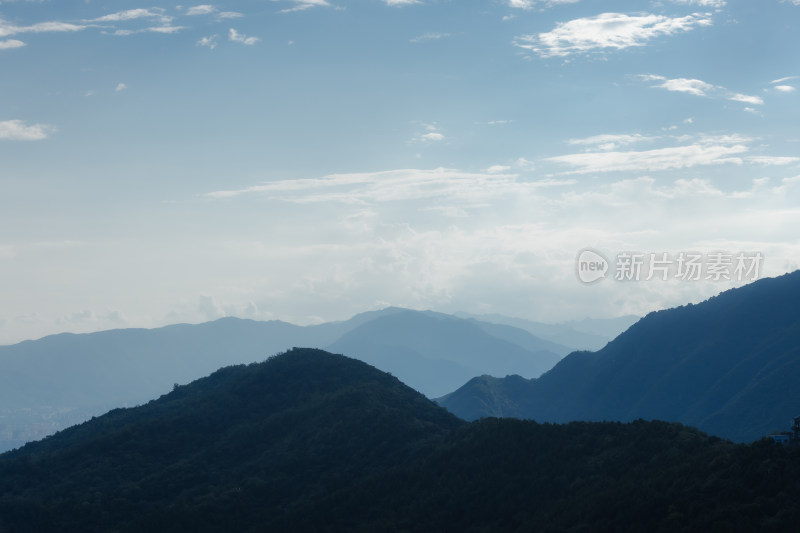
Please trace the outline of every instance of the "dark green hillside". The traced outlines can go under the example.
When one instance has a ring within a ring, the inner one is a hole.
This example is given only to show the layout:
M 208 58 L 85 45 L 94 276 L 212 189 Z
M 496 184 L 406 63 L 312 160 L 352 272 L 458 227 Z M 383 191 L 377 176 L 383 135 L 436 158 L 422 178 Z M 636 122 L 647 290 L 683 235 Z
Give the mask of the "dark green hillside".
M 800 449 L 785 449 L 767 440 L 746 446 L 710 437 L 690 427 L 662 422 L 541 424 L 511 419 L 485 419 L 460 429 L 433 452 L 404 469 L 397 470 L 330 501 L 305 516 L 337 516 L 342 530 L 377 531 L 393 527 L 400 531 L 516 531 L 559 532 L 566 531 L 641 532 L 708 531 L 795 531 L 800 525 Z M 364 514 L 364 505 L 372 510 Z
M 313 349 L 294 349 L 256 365 L 228 367 L 136 409 L 117 410 L 23 448 L 0 455 L 0 533 L 120 532 L 235 532 L 403 531 L 407 532 L 564 531 L 794 531 L 800 529 L 800 448 L 785 448 L 767 440 L 740 446 L 678 424 L 660 422 L 543 424 L 509 419 L 487 419 L 467 425 L 391 376 L 358 361 Z
M 146 528 L 167 531 L 225 530 L 238 522 L 254 524 L 287 512 L 306 499 L 313 499 L 375 471 L 387 468 L 410 458 L 426 442 L 463 423 L 391 376 L 355 360 L 316 350 L 296 349 L 258 365 L 228 367 L 136 409 L 118 410 L 0 457 L 0 532 L 4 525 L 14 531 L 106 531 L 110 519 L 124 531 L 140 531 Z

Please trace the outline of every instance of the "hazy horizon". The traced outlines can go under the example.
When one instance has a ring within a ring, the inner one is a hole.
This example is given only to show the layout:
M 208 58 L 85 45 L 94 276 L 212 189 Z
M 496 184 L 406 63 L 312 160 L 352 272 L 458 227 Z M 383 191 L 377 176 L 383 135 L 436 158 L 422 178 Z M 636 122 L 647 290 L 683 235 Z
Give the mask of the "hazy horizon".
M 681 254 L 702 254 L 707 269 L 715 253 L 729 253 L 731 275 L 738 254 L 763 258 L 757 277 L 775 276 L 800 268 L 800 131 L 799 1 L 669 0 L 647 2 L 575 0 L 361 0 L 230 1 L 188 5 L 4 0 L 0 2 L 0 238 L 0 346 L 56 333 L 201 322 L 227 316 L 307 324 L 347 319 L 360 312 L 394 306 L 443 312 L 496 313 L 549 323 L 637 314 L 700 301 L 750 280 L 714 278 L 708 269 L 695 281 L 678 278 Z M 670 260 L 667 282 L 645 268 L 641 280 L 580 282 L 575 259 L 587 248 L 618 266 L 627 253 Z

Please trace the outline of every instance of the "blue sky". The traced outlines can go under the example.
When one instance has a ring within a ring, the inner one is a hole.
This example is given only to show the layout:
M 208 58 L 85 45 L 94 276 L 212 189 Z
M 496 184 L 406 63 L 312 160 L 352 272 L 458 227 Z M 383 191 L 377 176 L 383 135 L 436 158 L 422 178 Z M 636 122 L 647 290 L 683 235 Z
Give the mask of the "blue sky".
M 51 333 L 203 321 L 227 315 L 308 323 L 346 318 L 358 312 L 393 305 L 444 311 L 496 312 L 549 322 L 638 313 L 706 298 L 742 282 L 679 279 L 581 284 L 574 271 L 577 252 L 589 247 L 612 259 L 622 252 L 761 252 L 763 276 L 798 269 L 800 213 L 800 0 L 714 0 L 612 1 L 260 0 L 180 5 L 127 2 L 1 1 L 0 12 L 0 344 Z

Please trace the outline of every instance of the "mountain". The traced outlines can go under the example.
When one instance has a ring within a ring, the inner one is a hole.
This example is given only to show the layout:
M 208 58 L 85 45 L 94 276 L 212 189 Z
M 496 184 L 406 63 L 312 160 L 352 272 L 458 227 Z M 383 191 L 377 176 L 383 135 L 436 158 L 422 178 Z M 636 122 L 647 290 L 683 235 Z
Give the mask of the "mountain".
M 60 334 L 0 348 L 0 451 L 11 449 L 117 407 L 141 404 L 169 390 L 176 383 L 186 383 L 227 365 L 261 361 L 266 355 L 297 346 L 328 348 L 353 354 L 399 376 L 411 386 L 435 397 L 452 390 L 472 377 L 486 373 L 517 373 L 533 378 L 551 367 L 561 357 L 542 348 L 562 349 L 523 331 L 464 321 L 443 314 L 388 308 L 357 315 L 346 321 L 302 327 L 279 321 L 262 322 L 232 318 L 196 325 L 181 324 L 154 329 L 124 329 L 85 334 Z M 409 322 L 411 313 L 424 325 L 427 344 L 421 344 Z M 463 347 L 464 342 L 456 338 L 463 333 L 476 345 Z M 381 329 L 388 331 L 403 331 L 403 336 L 392 333 L 379 337 Z M 379 326 L 368 326 L 378 320 Z
M 599 350 L 617 335 L 626 329 L 625 323 L 629 321 L 633 324 L 639 317 L 628 316 L 617 319 L 598 319 L 558 324 L 549 324 L 498 314 L 485 314 L 477 315 L 463 312 L 459 312 L 454 315 L 460 318 L 473 319 L 485 323 L 498 324 L 512 327 L 526 331 L 536 337 L 566 348 L 567 352 L 579 350 Z M 585 326 L 586 330 L 578 329 Z
M 800 523 L 800 448 L 779 446 L 766 439 L 752 445 L 735 445 L 678 424 L 660 422 L 540 424 L 531 421 L 487 419 L 467 425 L 393 377 L 361 362 L 317 350 L 295 349 L 261 363 L 225 368 L 139 407 L 118 410 L 0 456 L 0 532 L 114 532 L 399 531 L 779 531 L 794 530 Z
M 328 347 L 332 351 L 348 354 L 396 375 L 404 382 L 429 396 L 438 396 L 451 390 L 477 374 L 490 373 L 499 375 L 520 374 L 530 377 L 538 376 L 550 368 L 562 358 L 558 354 L 540 349 L 536 351 L 527 348 L 552 345 L 532 336 L 524 331 L 455 318 L 451 316 L 431 313 L 404 310 L 389 315 L 381 316 L 354 328 Z
M 542 421 L 663 419 L 693 425 L 707 432 L 739 441 L 750 441 L 778 429 L 786 429 L 792 417 L 800 414 L 800 315 L 796 307 L 800 295 L 800 270 L 777 278 L 765 279 L 725 292 L 698 305 L 689 305 L 649 314 L 598 352 L 574 352 L 537 380 L 479 377 L 441 399 L 440 403 L 456 414 L 468 420 L 486 416 L 512 416 Z

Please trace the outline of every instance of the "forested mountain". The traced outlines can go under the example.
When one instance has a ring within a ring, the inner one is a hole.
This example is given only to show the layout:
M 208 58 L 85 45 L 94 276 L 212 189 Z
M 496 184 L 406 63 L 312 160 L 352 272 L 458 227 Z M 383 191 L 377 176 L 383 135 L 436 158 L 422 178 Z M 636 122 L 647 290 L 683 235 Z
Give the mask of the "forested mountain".
M 800 414 L 800 313 L 796 307 L 800 296 L 800 275 L 799 271 L 776 278 L 765 279 L 723 293 L 702 303 L 651 313 L 596 353 L 575 351 L 538 379 L 478 377 L 439 401 L 452 412 L 466 419 L 475 419 L 484 416 L 511 416 L 541 421 L 662 419 L 690 424 L 710 433 L 741 441 L 754 440 L 776 429 L 785 429 L 793 417 Z
M 135 532 L 378 531 L 789 531 L 800 527 L 800 450 L 766 441 L 738 446 L 678 424 L 660 422 L 541 424 L 529 421 L 489 419 L 467 424 L 392 377 L 361 362 L 316 350 L 296 349 L 261 363 L 225 368 L 140 407 L 117 410 L 0 457 L 0 532 Z
M 170 390 L 174 383 L 185 384 L 224 366 L 259 361 L 271 354 L 297 345 L 345 351 L 394 373 L 414 388 L 432 396 L 438 396 L 452 390 L 472 377 L 486 373 L 495 375 L 518 374 L 533 377 L 552 367 L 567 350 L 563 347 L 536 338 L 525 331 L 485 324 L 463 320 L 437 313 L 388 308 L 356 315 L 350 320 L 303 327 L 279 321 L 262 322 L 232 318 L 196 325 L 176 325 L 155 329 L 125 329 L 86 334 L 60 334 L 0 348 L 0 451 L 10 449 L 114 408 L 141 404 Z M 468 332 L 472 345 L 466 347 L 458 335 Z M 403 333 L 376 337 L 378 331 Z M 412 324 L 420 325 L 420 332 L 412 332 Z

